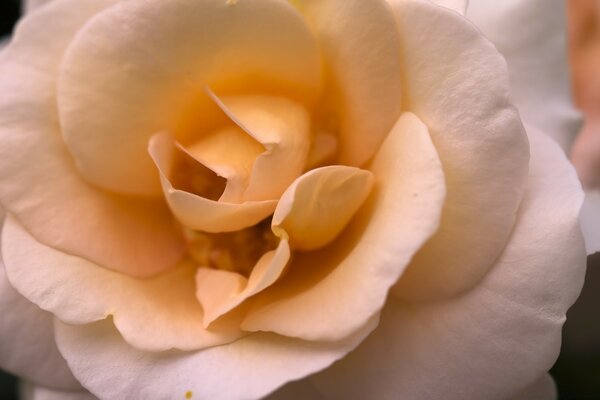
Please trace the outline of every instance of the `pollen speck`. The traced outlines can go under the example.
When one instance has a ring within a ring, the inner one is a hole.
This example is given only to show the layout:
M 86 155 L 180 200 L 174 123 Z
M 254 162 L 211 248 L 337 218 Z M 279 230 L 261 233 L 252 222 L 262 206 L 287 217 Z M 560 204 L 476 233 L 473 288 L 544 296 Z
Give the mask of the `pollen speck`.
M 188 399 L 192 399 L 193 393 L 192 391 L 187 391 L 185 395 L 185 398 Z

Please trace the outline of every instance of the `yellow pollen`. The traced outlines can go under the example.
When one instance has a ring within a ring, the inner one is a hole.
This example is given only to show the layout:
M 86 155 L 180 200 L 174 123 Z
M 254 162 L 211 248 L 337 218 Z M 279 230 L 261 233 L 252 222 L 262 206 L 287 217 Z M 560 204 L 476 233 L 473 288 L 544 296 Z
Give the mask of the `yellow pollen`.
M 233 6 L 237 4 L 238 0 L 226 0 L 226 5 L 231 6 Z
M 191 399 L 193 395 L 192 391 L 187 391 L 185 394 L 185 398 L 187 399 Z

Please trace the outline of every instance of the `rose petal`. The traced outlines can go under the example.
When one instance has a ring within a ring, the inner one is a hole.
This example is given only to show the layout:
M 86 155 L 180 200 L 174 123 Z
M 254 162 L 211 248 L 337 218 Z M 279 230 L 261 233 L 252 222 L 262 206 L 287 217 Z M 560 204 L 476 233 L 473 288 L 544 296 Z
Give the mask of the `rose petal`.
M 195 270 L 193 265 L 183 264 L 165 274 L 149 280 L 138 280 L 103 269 L 86 260 L 66 254 L 36 242 L 12 216 L 8 216 L 2 232 L 2 249 L 8 278 L 15 288 L 29 300 L 69 324 L 84 324 L 100 320 L 112 315 L 115 324 L 127 342 L 138 348 L 150 351 L 158 351 L 174 348 L 186 350 L 201 348 L 231 342 L 244 334 L 238 330 L 239 316 L 234 315 L 212 326 L 209 331 L 202 327 L 203 312 L 195 298 L 194 278 Z
M 473 287 L 489 270 L 504 248 L 513 226 L 526 181 L 528 161 L 527 139 L 517 111 L 509 102 L 508 82 L 505 62 L 495 48 L 468 20 L 454 12 L 426 1 L 404 0 L 393 2 L 403 42 L 404 57 L 405 89 L 410 110 L 420 117 L 430 130 L 432 139 L 441 159 L 448 188 L 440 229 L 416 256 L 397 287 L 397 293 L 409 300 L 431 300 L 449 297 Z
M 581 212 L 581 225 L 585 240 L 586 250 L 588 255 L 593 254 L 600 251 L 600 190 L 591 190 L 586 192 L 585 200 Z
M 203 117 L 209 100 L 203 91 L 204 86 L 224 90 L 230 83 L 238 91 L 250 88 L 272 88 L 314 97 L 320 85 L 319 55 L 316 43 L 300 14 L 286 2 L 274 0 L 229 2 L 222 0 L 191 1 L 183 0 L 166 1 L 153 0 L 149 1 L 126 1 L 94 17 L 78 34 L 65 57 L 60 76 L 58 93 L 60 117 L 64 137 L 83 175 L 93 183 L 118 192 L 138 194 L 158 194 L 161 188 L 153 166 L 145 151 L 151 134 L 161 131 L 172 131 L 179 141 L 187 143 L 202 131 L 196 129 L 180 130 L 189 114 Z
M 181 256 L 183 248 L 180 239 L 176 236 L 168 210 L 163 204 L 117 196 L 95 189 L 84 182 L 76 171 L 60 137 L 60 130 L 57 119 L 55 97 L 56 73 L 65 48 L 73 36 L 89 17 L 115 2 L 105 0 L 56 0 L 36 12 L 26 16 L 17 29 L 10 46 L 3 51 L 0 60 L 0 93 L 11 93 L 0 98 L 0 201 L 10 213 L 16 216 L 34 236 L 44 243 L 69 253 L 87 258 L 102 266 L 136 276 L 150 276 L 173 266 Z
M 254 201 L 278 199 L 285 190 L 302 172 L 305 166 L 310 145 L 310 116 L 303 107 L 287 99 L 270 96 L 234 96 L 219 98 L 213 96 L 214 100 L 233 121 L 258 142 L 265 147 L 266 151 L 257 157 L 253 165 L 248 186 L 242 198 L 247 201 Z
M 453 10 L 458 12 L 463 15 L 466 13 L 469 4 L 469 0 L 430 0 L 434 3 L 439 5 Z
M 287 382 L 299 379 L 327 367 L 353 349 L 370 333 L 377 323 L 376 317 L 351 337 L 334 343 L 316 343 L 286 338 L 271 334 L 253 334 L 230 344 L 191 353 L 171 352 L 159 354 L 149 354 L 133 349 L 119 337 L 112 325 L 107 322 L 81 326 L 72 326 L 57 322 L 55 327 L 59 349 L 82 384 L 98 397 L 110 399 L 132 398 L 157 399 L 184 398 L 186 393 L 191 392 L 192 398 L 218 400 L 251 399 L 261 398 Z
M 23 382 L 20 386 L 20 395 L 22 400 L 99 400 L 89 392 L 83 390 L 79 391 L 70 391 L 56 390 L 42 386 L 38 386 L 29 382 Z
M 557 399 L 558 396 L 555 382 L 550 374 L 545 373 L 542 377 L 538 379 L 516 396 L 511 399 L 513 400 L 548 400 Z
M 384 0 L 323 0 L 319 1 L 304 2 L 302 8 L 314 25 L 333 86 L 328 90 L 336 92 L 335 98 L 329 102 L 336 104 L 339 117 L 340 133 L 340 163 L 361 166 L 373 156 L 400 115 L 402 86 L 401 81 L 401 48 L 395 21 L 389 6 Z
M 0 368 L 19 376 L 43 385 L 61 389 L 76 389 L 80 387 L 56 347 L 52 325 L 52 316 L 41 310 L 18 293 L 7 280 L 2 260 L 0 259 L 0 319 Z M 2 224 L 4 213 L 0 207 L 0 227 Z
M 435 399 L 507 399 L 522 391 L 551 367 L 558 356 L 565 313 L 579 295 L 583 282 L 586 261 L 581 233 L 578 224 L 578 213 L 583 197 L 575 174 L 558 145 L 541 133 L 530 132 L 532 151 L 528 191 L 519 211 L 518 221 L 507 247 L 494 267 L 478 286 L 456 298 L 432 304 L 412 304 L 391 297 L 382 315 L 380 326 L 356 351 L 313 380 L 318 390 L 329 398 L 368 398 L 375 392 L 382 398 Z
M 255 201 L 249 201 L 239 204 L 214 201 L 186 191 L 175 189 L 169 179 L 173 164 L 174 152 L 176 148 L 174 140 L 169 134 L 160 133 L 153 136 L 150 141 L 148 150 L 160 173 L 160 178 L 166 200 L 175 216 L 183 225 L 189 228 L 214 233 L 236 231 L 256 224 L 272 214 L 277 204 L 277 200 Z
M 581 124 L 581 115 L 573 106 L 567 53 L 566 10 L 566 2 L 562 0 L 507 0 L 503 1 L 491 0 L 472 1 L 469 9 L 468 16 L 498 48 L 507 60 L 511 84 L 511 96 L 526 123 L 530 124 L 553 137 L 567 152 L 570 148 Z
M 425 125 L 413 114 L 405 113 L 384 141 L 370 168 L 375 178 L 375 185 L 370 197 L 338 240 L 323 250 L 309 253 L 296 253 L 285 277 L 267 291 L 258 295 L 242 326 L 245 331 L 272 331 L 283 335 L 310 340 L 337 340 L 350 334 L 381 309 L 385 301 L 388 290 L 396 281 L 416 252 L 437 228 L 445 194 L 444 177 L 438 157 Z
M 286 191 L 281 198 L 273 216 L 272 225 L 275 233 L 281 232 L 280 236 L 289 237 L 293 248 L 304 250 L 315 250 L 325 246 L 335 239 L 348 224 L 367 198 L 373 186 L 373 174 L 369 171 L 352 167 L 340 166 L 329 166 L 312 170 L 298 178 Z
M 265 253 L 257 262 L 247 280 L 232 279 L 231 275 L 225 271 L 216 271 L 205 268 L 198 269 L 196 276 L 196 295 L 204 311 L 204 326 L 208 327 L 213 321 L 232 310 L 246 300 L 269 287 L 280 277 L 288 263 L 291 255 L 288 240 L 281 240 L 276 250 Z

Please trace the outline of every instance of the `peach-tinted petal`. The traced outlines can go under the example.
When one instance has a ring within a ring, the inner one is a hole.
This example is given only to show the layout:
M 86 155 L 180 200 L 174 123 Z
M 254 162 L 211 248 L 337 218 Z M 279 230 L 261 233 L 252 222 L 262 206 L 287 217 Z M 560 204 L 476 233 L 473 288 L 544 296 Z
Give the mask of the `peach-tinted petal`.
M 243 195 L 242 200 L 249 201 L 271 200 L 279 198 L 284 191 L 304 170 L 310 145 L 310 116 L 303 107 L 289 99 L 270 96 L 235 96 L 218 98 L 214 96 L 215 101 L 232 120 L 258 142 L 264 146 L 266 151 L 257 157 L 251 171 L 248 186 Z
M 121 339 L 111 324 L 105 321 L 83 326 L 71 326 L 56 321 L 55 331 L 59 348 L 77 378 L 89 390 L 100 398 L 113 399 L 183 399 L 188 392 L 192 392 L 192 399 L 231 400 L 262 398 L 286 382 L 297 380 L 329 366 L 355 348 L 376 326 L 378 318 L 374 317 L 354 335 L 334 343 L 309 342 L 263 333 L 254 334 L 227 345 L 219 346 L 197 352 L 168 352 L 160 354 L 149 354 L 134 349 Z
M 329 246 L 319 251 L 295 253 L 286 275 L 267 291 L 258 295 L 242 326 L 246 331 L 268 331 L 309 340 L 337 340 L 350 334 L 381 309 L 385 301 L 388 290 L 397 280 L 419 248 L 437 229 L 445 193 L 444 178 L 440 162 L 425 125 L 413 114 L 406 113 L 401 117 L 384 142 L 369 168 L 376 180 L 371 194 L 342 235 Z
M 574 108 L 571 92 L 571 86 L 567 53 L 566 1 L 560 0 L 477 0 L 470 3 L 467 15 L 497 47 L 506 59 L 510 76 L 511 96 L 525 122 L 534 126 L 552 137 L 568 152 L 581 125 L 581 113 Z
M 87 258 L 102 266 L 136 276 L 150 276 L 173 266 L 181 256 L 183 247 L 175 232 L 168 210 L 163 204 L 118 196 L 90 187 L 77 173 L 61 139 L 55 100 L 56 75 L 63 52 L 72 37 L 88 18 L 115 2 L 107 0 L 56 0 L 23 18 L 10 45 L 0 56 L 0 139 L 0 201 L 8 211 L 21 221 L 34 236 L 44 243 L 72 254 Z
M 509 87 L 505 61 L 492 44 L 466 19 L 457 13 L 426 1 L 393 0 L 403 45 L 404 54 L 405 90 L 409 107 L 427 126 L 442 163 L 448 190 L 439 230 L 417 255 L 401 280 L 397 291 L 405 298 L 412 300 L 428 300 L 444 298 L 471 288 L 487 273 L 505 246 L 513 226 L 526 181 L 529 155 L 527 139 L 517 111 L 509 102 Z
M 74 324 L 85 324 L 112 316 L 117 327 L 127 342 L 138 348 L 151 351 L 158 351 L 174 348 L 189 350 L 227 343 L 243 335 L 238 329 L 239 317 L 234 315 L 228 319 L 224 319 L 207 330 L 202 326 L 203 312 L 195 297 L 194 277 L 195 267 L 187 263 L 153 279 L 139 280 L 103 269 L 86 260 L 63 253 L 39 243 L 24 230 L 13 217 L 8 216 L 2 232 L 2 251 L 9 280 L 20 293 L 44 310 L 48 311 L 67 323 Z
M 96 397 L 87 391 L 83 390 L 74 391 L 56 390 L 46 387 L 33 384 L 29 382 L 22 382 L 20 386 L 20 399 L 23 400 L 98 400 Z
M 265 253 L 256 263 L 248 279 L 244 278 L 238 274 L 226 271 L 217 271 L 206 268 L 199 268 L 196 274 L 196 295 L 204 311 L 204 326 L 208 327 L 213 321 L 232 310 L 249 298 L 264 290 L 277 281 L 286 267 L 291 255 L 288 240 L 281 240 L 276 250 Z
M 80 387 L 56 347 L 52 324 L 52 316 L 48 313 L 41 310 L 18 293 L 7 280 L 2 259 L 0 259 L 0 368 L 36 383 L 62 389 L 76 389 Z M 0 208 L 0 227 L 2 224 L 3 212 Z
M 586 259 L 577 217 L 583 197 L 576 175 L 559 146 L 548 137 L 531 131 L 532 154 L 528 188 L 518 216 L 517 223 L 507 247 L 494 267 L 475 288 L 455 298 L 431 304 L 411 304 L 391 296 L 382 314 L 380 326 L 356 351 L 313 380 L 319 390 L 329 398 L 369 398 L 376 392 L 381 398 L 432 399 L 479 399 L 502 400 L 512 398 L 549 370 L 558 356 L 565 313 L 579 295 L 584 279 Z
M 323 0 L 319 1 L 302 2 L 303 7 L 318 36 L 327 71 L 332 81 L 335 98 L 329 101 L 337 105 L 335 112 L 339 113 L 340 137 L 340 160 L 342 164 L 361 166 L 373 156 L 400 115 L 402 87 L 401 78 L 401 48 L 395 21 L 389 5 L 383 0 Z
M 166 200 L 175 216 L 183 225 L 191 229 L 214 233 L 236 231 L 255 224 L 272 214 L 277 204 L 277 200 L 251 201 L 240 203 L 228 203 L 212 200 L 181 190 L 175 189 L 169 179 L 176 147 L 174 140 L 169 134 L 160 133 L 153 136 L 150 141 L 148 150 L 160 173 L 160 178 Z
M 80 170 L 87 179 L 103 187 L 120 192 L 139 194 L 160 194 L 160 184 L 154 168 L 146 153 L 147 142 L 152 134 L 161 131 L 172 131 L 180 142 L 192 142 L 202 131 L 194 128 L 180 129 L 192 115 L 202 119 L 210 101 L 204 91 L 205 87 L 226 90 L 230 84 L 236 91 L 263 88 L 314 96 L 320 85 L 319 55 L 316 42 L 300 14 L 285 1 L 272 0 L 256 1 L 240 0 L 233 2 L 222 0 L 188 1 L 188 0 L 123 1 L 113 8 L 97 15 L 80 31 L 65 57 L 60 76 L 58 93 L 60 117 L 64 136 Z
M 281 198 L 274 213 L 272 223 L 274 232 L 289 238 L 293 248 L 303 250 L 315 250 L 325 246 L 335 239 L 348 224 L 367 198 L 373 186 L 373 174 L 369 171 L 353 167 L 339 166 L 329 166 L 312 170 L 298 178 L 286 191 Z

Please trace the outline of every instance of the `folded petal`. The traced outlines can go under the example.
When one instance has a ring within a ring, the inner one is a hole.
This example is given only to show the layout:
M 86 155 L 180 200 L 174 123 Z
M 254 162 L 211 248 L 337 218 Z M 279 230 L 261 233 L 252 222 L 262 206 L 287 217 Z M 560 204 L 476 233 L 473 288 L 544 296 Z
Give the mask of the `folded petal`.
M 369 168 L 373 174 L 375 182 L 370 196 L 338 239 L 322 250 L 310 252 L 296 252 L 285 276 L 267 291 L 258 295 L 242 326 L 245 331 L 268 331 L 309 340 L 339 340 L 357 329 L 383 306 L 389 289 L 398 279 L 416 252 L 437 229 L 445 193 L 444 178 L 440 162 L 425 125 L 414 114 L 406 113 L 401 117 L 384 142 Z
M 0 56 L 0 94 L 0 131 L 0 202 L 12 214 L 41 242 L 69 253 L 89 259 L 104 267 L 136 276 L 150 276 L 173 266 L 181 257 L 183 246 L 175 231 L 167 208 L 159 203 L 114 195 L 90 186 L 79 176 L 61 139 L 55 100 L 56 75 L 65 48 L 77 31 L 91 16 L 115 2 L 108 0 L 55 0 L 24 18 L 16 31 L 10 46 Z
M 169 177 L 173 171 L 175 154 L 178 150 L 172 136 L 165 133 L 160 133 L 153 136 L 150 141 L 148 150 L 158 169 L 165 198 L 177 220 L 188 228 L 212 233 L 236 231 L 256 224 L 272 214 L 277 204 L 277 200 L 249 201 L 241 203 L 231 203 L 212 200 L 196 194 L 174 188 Z
M 394 125 L 401 112 L 402 83 L 401 70 L 401 48 L 395 21 L 389 6 L 384 0 L 325 0 L 319 1 L 301 2 L 301 8 L 312 22 L 315 31 L 318 37 L 331 86 L 328 91 L 335 93 L 325 104 L 335 104 L 330 112 L 338 115 L 340 142 L 340 162 L 347 165 L 362 166 L 374 155 L 387 134 Z
M 511 97 L 517 106 L 525 122 L 534 126 L 552 137 L 568 152 L 581 124 L 581 115 L 574 107 L 571 94 L 571 86 L 567 52 L 566 2 L 561 0 L 508 0 L 504 1 L 488 0 L 478 0 L 470 3 L 467 15 L 497 47 L 506 59 L 510 76 L 511 90 Z
M 54 339 L 51 314 L 41 310 L 18 293 L 7 280 L 2 260 L 0 259 L 0 321 L 0 368 L 38 384 L 60 389 L 76 389 L 80 387 L 70 371 L 65 361 L 58 351 Z
M 404 55 L 405 91 L 410 111 L 416 114 L 428 128 L 442 163 L 448 190 L 439 230 L 416 256 L 400 282 L 398 291 L 404 298 L 412 300 L 433 300 L 451 296 L 473 287 L 489 270 L 504 248 L 512 230 L 527 178 L 528 156 L 527 139 L 517 111 L 509 102 L 509 87 L 505 61 L 492 44 L 466 19 L 457 13 L 426 1 L 406 0 L 394 0 L 393 5 L 401 34 Z
M 273 230 L 290 239 L 293 248 L 304 250 L 315 250 L 325 246 L 335 239 L 344 229 L 367 198 L 373 186 L 373 173 L 353 167 L 339 166 L 329 166 L 312 170 L 299 178 L 291 185 L 281 198 L 274 213 L 272 222 Z
M 320 68 L 317 44 L 300 14 L 286 2 L 277 0 L 228 2 L 221 0 L 194 1 L 178 0 L 165 2 L 161 0 L 141 1 L 122 1 L 113 8 L 97 15 L 82 29 L 70 46 L 61 69 L 58 93 L 60 118 L 64 137 L 81 173 L 90 181 L 102 187 L 119 192 L 150 195 L 160 193 L 159 180 L 145 149 L 150 136 L 158 131 L 170 131 L 185 144 L 192 142 L 202 133 L 200 121 L 190 124 L 186 119 L 204 117 L 211 101 L 204 92 L 205 87 L 239 92 L 254 89 L 290 93 L 305 98 L 315 96 L 320 84 Z
M 57 390 L 46 387 L 33 384 L 29 382 L 22 382 L 20 389 L 21 400 L 98 400 L 96 397 L 87 391 L 83 390 L 75 391 Z
M 520 210 L 516 226 L 507 247 L 494 267 L 478 286 L 455 298 L 432 304 L 412 304 L 391 296 L 381 318 L 380 326 L 356 351 L 313 380 L 318 390 L 329 398 L 369 398 L 376 392 L 380 398 L 435 399 L 506 399 L 515 396 L 548 371 L 555 361 L 560 348 L 562 327 L 566 312 L 580 293 L 585 272 L 585 255 L 578 219 L 579 208 L 583 199 L 576 175 L 556 143 L 542 134 L 531 132 L 532 155 L 528 189 Z
M 373 329 L 377 323 L 376 317 L 350 337 L 335 343 L 308 342 L 263 333 L 253 334 L 230 344 L 195 352 L 168 352 L 160 354 L 148 354 L 132 348 L 120 338 L 113 326 L 107 321 L 81 326 L 72 326 L 56 321 L 55 327 L 59 349 L 82 384 L 98 397 L 110 399 L 130 398 L 157 399 L 185 398 L 186 394 L 192 398 L 217 400 L 260 399 L 285 383 L 299 379 L 327 367 L 356 347 Z
M 224 319 L 207 330 L 202 326 L 203 312 L 195 297 L 194 276 L 196 267 L 190 263 L 184 263 L 169 272 L 147 280 L 140 280 L 103 269 L 84 259 L 66 254 L 37 242 L 13 217 L 8 216 L 2 232 L 2 249 L 8 278 L 13 286 L 24 296 L 44 310 L 48 311 L 69 324 L 85 324 L 112 316 L 115 324 L 127 342 L 136 347 L 150 351 L 160 351 L 173 348 L 186 350 L 202 348 L 230 342 L 244 335 L 238 328 L 240 316 L 236 315 Z
M 291 255 L 288 240 L 280 240 L 277 250 L 266 252 L 257 262 L 247 280 L 238 274 L 233 272 L 213 270 L 206 268 L 199 268 L 196 274 L 196 295 L 204 311 L 204 326 L 208 327 L 213 321 L 232 310 L 249 298 L 266 289 L 277 281 L 287 265 Z

